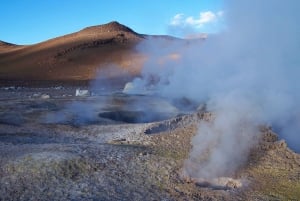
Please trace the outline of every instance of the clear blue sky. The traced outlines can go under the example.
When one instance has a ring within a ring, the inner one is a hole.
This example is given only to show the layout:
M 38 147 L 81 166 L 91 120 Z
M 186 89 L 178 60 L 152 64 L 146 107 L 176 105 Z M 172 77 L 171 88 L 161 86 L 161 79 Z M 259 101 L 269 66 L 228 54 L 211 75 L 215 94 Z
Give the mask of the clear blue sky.
M 103 24 L 112 21 L 118 21 L 139 33 L 148 34 L 155 34 L 184 35 L 188 30 L 192 32 L 214 32 L 218 29 L 222 12 L 222 0 L 143 0 L 47 0 L 0 0 L 1 6 L 0 19 L 0 40 L 18 44 L 30 44 L 40 42 L 52 38 L 77 31 L 88 26 Z

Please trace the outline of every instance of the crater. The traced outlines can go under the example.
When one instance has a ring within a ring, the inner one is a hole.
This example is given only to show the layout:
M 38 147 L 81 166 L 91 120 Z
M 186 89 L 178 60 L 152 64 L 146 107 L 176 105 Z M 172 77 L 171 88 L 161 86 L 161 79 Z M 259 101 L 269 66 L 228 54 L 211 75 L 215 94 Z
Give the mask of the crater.
M 139 111 L 131 111 L 122 110 L 118 111 L 108 111 L 99 113 L 99 117 L 104 118 L 105 118 L 116 121 L 126 123 L 147 123 L 165 120 L 171 118 L 173 114 L 170 114 L 161 112 Z

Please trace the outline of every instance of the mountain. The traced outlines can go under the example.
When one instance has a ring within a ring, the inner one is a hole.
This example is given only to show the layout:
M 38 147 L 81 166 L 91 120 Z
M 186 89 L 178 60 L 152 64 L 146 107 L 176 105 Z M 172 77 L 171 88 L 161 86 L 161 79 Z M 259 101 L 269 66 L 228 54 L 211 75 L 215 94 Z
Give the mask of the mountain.
M 39 43 L 31 45 L 17 45 L 0 41 L 0 83 L 3 83 L 16 80 L 21 81 L 79 81 L 90 80 L 94 78 L 99 70 L 110 64 L 115 64 L 127 69 L 130 73 L 134 74 L 138 73 L 140 67 L 144 57 L 136 51 L 134 47 L 141 41 L 145 39 L 146 36 L 135 32 L 131 29 L 115 21 L 103 25 L 87 27 L 77 32 L 55 38 Z

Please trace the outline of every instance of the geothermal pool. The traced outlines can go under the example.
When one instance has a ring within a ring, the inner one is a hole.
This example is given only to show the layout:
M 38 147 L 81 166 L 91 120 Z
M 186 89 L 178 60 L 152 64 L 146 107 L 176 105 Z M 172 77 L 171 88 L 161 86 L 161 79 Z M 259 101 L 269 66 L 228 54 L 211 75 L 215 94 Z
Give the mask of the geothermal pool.
M 10 88 L 1 88 L 0 121 L 1 124 L 14 125 L 20 126 L 27 123 L 34 124 L 65 124 L 75 126 L 79 126 L 91 124 L 105 125 L 110 124 L 135 123 L 147 123 L 165 120 L 191 112 L 197 108 L 197 106 L 186 100 L 171 101 L 166 98 L 151 95 L 137 94 L 126 94 L 119 91 L 115 91 L 110 93 L 94 94 L 90 92 L 81 96 L 75 96 L 77 88 L 44 88 L 40 89 L 36 88 Z

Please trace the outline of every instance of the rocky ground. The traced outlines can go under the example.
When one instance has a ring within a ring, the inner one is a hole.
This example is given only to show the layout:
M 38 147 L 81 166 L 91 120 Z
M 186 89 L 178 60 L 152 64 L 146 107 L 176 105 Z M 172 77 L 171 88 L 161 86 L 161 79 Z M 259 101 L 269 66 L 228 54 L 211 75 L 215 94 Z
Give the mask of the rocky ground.
M 203 185 L 181 176 L 184 161 L 188 156 L 191 147 L 190 143 L 200 121 L 209 121 L 213 118 L 211 113 L 200 111 L 192 113 L 183 113 L 165 105 L 165 116 L 157 121 L 148 123 L 140 122 L 127 123 L 120 120 L 125 117 L 138 114 L 134 113 L 127 114 L 130 108 L 122 108 L 122 113 L 117 113 L 118 120 L 115 113 L 105 118 L 98 115 L 106 111 L 120 111 L 120 106 L 129 99 L 146 101 L 145 97 L 131 97 L 120 95 L 113 99 L 102 96 L 74 97 L 76 88 L 53 87 L 49 88 L 26 88 L 2 87 L 0 93 L 0 200 L 300 200 L 300 156 L 289 149 L 284 141 L 278 139 L 277 135 L 269 128 L 261 127 L 262 137 L 260 142 L 252 151 L 245 165 L 219 186 Z M 152 107 L 167 103 L 159 99 L 149 97 L 150 102 L 157 102 Z M 104 107 L 95 104 L 100 101 L 110 103 Z M 234 182 L 242 182 L 241 186 Z M 152 114 L 157 114 L 155 109 Z

